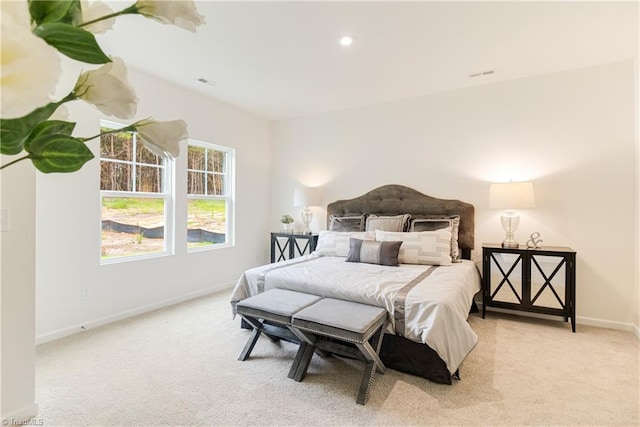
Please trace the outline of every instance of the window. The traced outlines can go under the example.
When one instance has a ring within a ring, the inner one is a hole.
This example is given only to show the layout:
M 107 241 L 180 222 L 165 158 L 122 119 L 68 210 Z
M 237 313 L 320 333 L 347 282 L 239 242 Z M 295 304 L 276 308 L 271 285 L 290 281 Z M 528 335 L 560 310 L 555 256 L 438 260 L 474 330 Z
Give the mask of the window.
M 187 164 L 187 245 L 190 250 L 232 245 L 233 217 L 233 171 L 234 149 L 189 140 Z
M 165 254 L 171 252 L 173 245 L 171 225 L 172 221 L 171 214 L 172 210 L 171 173 L 172 161 L 165 160 L 149 151 L 138 141 L 136 132 L 120 132 L 100 136 L 100 158 L 101 222 L 102 226 L 101 249 L 101 258 L 102 262 L 120 258 L 147 256 L 154 254 Z M 102 122 L 102 131 L 118 128 L 123 126 Z

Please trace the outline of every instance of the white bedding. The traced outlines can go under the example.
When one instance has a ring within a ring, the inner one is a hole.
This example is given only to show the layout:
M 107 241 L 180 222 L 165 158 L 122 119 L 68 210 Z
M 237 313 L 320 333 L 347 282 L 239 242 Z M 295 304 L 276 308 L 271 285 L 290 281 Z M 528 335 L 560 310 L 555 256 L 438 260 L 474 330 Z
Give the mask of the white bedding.
M 390 331 L 417 342 L 425 343 L 435 351 L 446 364 L 452 375 L 477 342 L 477 336 L 466 321 L 473 296 L 480 290 L 480 278 L 476 266 L 470 261 L 464 260 L 460 263 L 441 267 L 402 264 L 398 268 L 371 264 L 346 262 L 344 257 L 319 256 L 314 254 L 287 261 L 254 268 L 246 271 L 237 282 L 231 300 L 234 307 L 238 301 L 273 288 L 294 290 L 322 296 L 359 302 L 386 308 L 392 322 Z

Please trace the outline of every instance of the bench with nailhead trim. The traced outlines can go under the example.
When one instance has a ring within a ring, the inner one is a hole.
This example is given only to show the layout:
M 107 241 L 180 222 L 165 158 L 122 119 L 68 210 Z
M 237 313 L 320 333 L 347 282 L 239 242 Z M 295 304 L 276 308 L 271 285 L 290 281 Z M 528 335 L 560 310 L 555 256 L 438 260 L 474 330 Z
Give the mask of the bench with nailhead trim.
M 288 376 L 296 381 L 302 381 L 315 351 L 332 353 L 364 360 L 366 364 L 356 402 L 365 405 L 376 369 L 383 374 L 386 368 L 378 356 L 388 313 L 384 308 L 330 298 L 324 298 L 304 293 L 278 289 L 273 289 L 241 301 L 236 306 L 237 313 L 252 326 L 253 331 L 239 358 L 244 361 L 249 357 L 258 338 L 265 330 L 265 322 L 274 323 L 287 328 L 301 342 Z

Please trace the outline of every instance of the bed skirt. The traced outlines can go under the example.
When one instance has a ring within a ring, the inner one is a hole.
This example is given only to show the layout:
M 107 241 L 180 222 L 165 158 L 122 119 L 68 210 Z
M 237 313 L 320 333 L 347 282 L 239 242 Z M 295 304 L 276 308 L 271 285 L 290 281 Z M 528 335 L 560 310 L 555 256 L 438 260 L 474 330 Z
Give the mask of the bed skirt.
M 399 336 L 389 334 L 385 334 L 380 352 L 380 358 L 387 368 L 393 369 L 402 372 L 421 377 L 440 384 L 452 385 L 452 376 L 448 370 L 446 364 L 438 355 L 435 351 L 425 344 L 415 342 Z

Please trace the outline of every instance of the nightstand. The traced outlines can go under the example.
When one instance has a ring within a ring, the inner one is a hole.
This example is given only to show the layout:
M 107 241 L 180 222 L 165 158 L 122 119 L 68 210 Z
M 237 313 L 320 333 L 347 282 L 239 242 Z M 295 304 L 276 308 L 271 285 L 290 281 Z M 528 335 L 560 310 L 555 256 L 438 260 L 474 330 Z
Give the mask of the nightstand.
M 572 332 L 575 332 L 575 320 L 576 252 L 569 247 L 542 247 L 538 249 L 518 248 L 504 248 L 499 244 L 483 244 L 483 302 L 482 315 L 484 319 L 487 306 L 542 314 L 562 316 L 566 322 L 571 319 Z
M 300 234 L 280 232 L 271 232 L 271 263 L 290 259 L 307 254 L 309 254 L 315 250 L 318 239 L 318 234 Z

